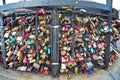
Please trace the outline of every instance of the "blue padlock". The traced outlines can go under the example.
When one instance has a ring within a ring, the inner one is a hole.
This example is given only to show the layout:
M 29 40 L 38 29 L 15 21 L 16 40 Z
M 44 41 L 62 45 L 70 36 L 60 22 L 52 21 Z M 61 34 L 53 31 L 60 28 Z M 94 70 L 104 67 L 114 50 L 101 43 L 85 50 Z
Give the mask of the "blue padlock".
M 82 38 L 86 38 L 87 36 L 87 34 L 83 34 L 82 37 Z
M 90 49 L 91 53 L 94 53 L 94 49 L 91 47 Z
M 47 51 L 49 53 L 47 54 L 51 54 L 50 48 L 49 47 Z
M 47 50 L 48 49 L 47 46 L 44 46 L 44 50 Z
M 29 27 L 26 25 L 23 26 L 25 30 L 26 29 Z
M 89 75 L 90 74 L 93 74 L 95 72 L 93 71 L 95 70 L 92 69 L 88 70 Z

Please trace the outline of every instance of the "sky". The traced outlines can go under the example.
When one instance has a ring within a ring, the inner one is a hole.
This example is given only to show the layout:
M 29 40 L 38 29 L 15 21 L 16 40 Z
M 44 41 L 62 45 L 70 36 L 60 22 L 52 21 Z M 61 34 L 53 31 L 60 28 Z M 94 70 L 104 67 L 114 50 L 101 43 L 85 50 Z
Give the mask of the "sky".
M 113 7 L 120 10 L 120 0 L 113 0 Z M 25 1 L 23 0 L 6 0 L 7 5 L 8 3 L 12 3 L 21 1 Z M 93 1 L 101 3 L 104 3 L 105 5 L 106 1 L 107 0 L 90 0 Z M 0 5 L 2 5 L 2 0 L 0 0 Z M 28 0 L 26 0 L 26 1 L 27 1 Z

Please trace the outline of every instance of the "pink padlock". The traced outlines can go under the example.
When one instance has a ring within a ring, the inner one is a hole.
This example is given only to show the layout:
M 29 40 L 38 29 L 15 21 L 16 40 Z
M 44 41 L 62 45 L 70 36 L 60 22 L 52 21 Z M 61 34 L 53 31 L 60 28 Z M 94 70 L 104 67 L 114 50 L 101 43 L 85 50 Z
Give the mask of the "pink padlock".
M 29 67 L 28 66 L 27 71 L 32 71 L 33 67 Z
M 100 49 L 104 47 L 103 46 L 102 44 L 98 44 L 98 48 Z
M 23 51 L 26 49 L 26 45 L 25 45 L 21 47 L 20 50 Z
M 71 61 L 69 62 L 75 62 L 75 59 L 73 58 L 69 60 Z
M 85 59 L 83 57 L 79 57 L 78 59 L 79 61 L 83 61 Z
M 68 31 L 68 27 L 66 27 L 65 29 L 66 33 Z
M 61 62 L 66 62 L 66 59 L 63 57 L 61 57 Z
M 31 50 L 30 48 L 29 53 L 33 53 L 34 52 L 32 48 Z
M 75 26 L 76 31 L 77 30 L 80 30 L 81 27 L 79 26 Z
M 97 46 L 95 42 L 91 45 L 93 45 L 93 48 L 97 48 Z
M 28 63 L 28 58 L 26 56 L 23 60 L 23 63 Z
M 62 31 L 65 31 L 65 27 L 62 27 Z
M 65 55 L 66 53 L 66 51 L 61 51 L 61 55 Z
M 69 38 L 68 36 L 68 41 L 71 41 L 72 39 L 71 35 Z

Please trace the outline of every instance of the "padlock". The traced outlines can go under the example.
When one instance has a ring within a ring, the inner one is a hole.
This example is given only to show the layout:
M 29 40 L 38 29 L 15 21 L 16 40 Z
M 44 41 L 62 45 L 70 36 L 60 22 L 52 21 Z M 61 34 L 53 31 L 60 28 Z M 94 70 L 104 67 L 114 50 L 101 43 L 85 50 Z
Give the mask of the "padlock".
M 38 70 L 39 70 L 40 66 L 39 64 L 35 63 L 34 62 L 33 67 Z
M 23 59 L 24 54 L 23 53 L 22 51 L 18 51 L 17 55 L 19 59 Z
M 77 74 L 78 74 L 79 71 L 77 70 L 79 70 L 78 67 L 75 67 L 74 69 L 74 73 Z
M 25 66 L 20 66 L 22 67 L 18 67 L 17 70 L 24 71 L 28 70 L 27 69 L 27 67 Z
M 41 9 L 39 10 L 38 10 L 37 14 L 46 16 L 46 14 L 44 10 L 45 9 Z
M 29 67 L 28 66 L 27 71 L 31 72 L 29 71 L 32 71 L 33 67 Z
M 28 62 L 30 63 L 35 63 L 36 61 L 37 60 L 33 59 Z
M 28 63 L 28 59 L 29 58 L 25 57 L 24 56 L 23 63 Z
M 20 49 L 21 51 L 25 51 L 26 47 L 26 45 L 22 46 Z

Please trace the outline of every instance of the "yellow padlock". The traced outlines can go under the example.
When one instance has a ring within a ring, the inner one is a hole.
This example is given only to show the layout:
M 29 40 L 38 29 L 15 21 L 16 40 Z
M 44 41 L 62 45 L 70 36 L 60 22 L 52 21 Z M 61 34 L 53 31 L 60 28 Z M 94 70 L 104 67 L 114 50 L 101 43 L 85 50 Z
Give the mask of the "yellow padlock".
M 77 70 L 79 70 L 78 67 L 75 67 L 74 69 L 74 73 L 77 74 L 78 74 L 79 71 Z

